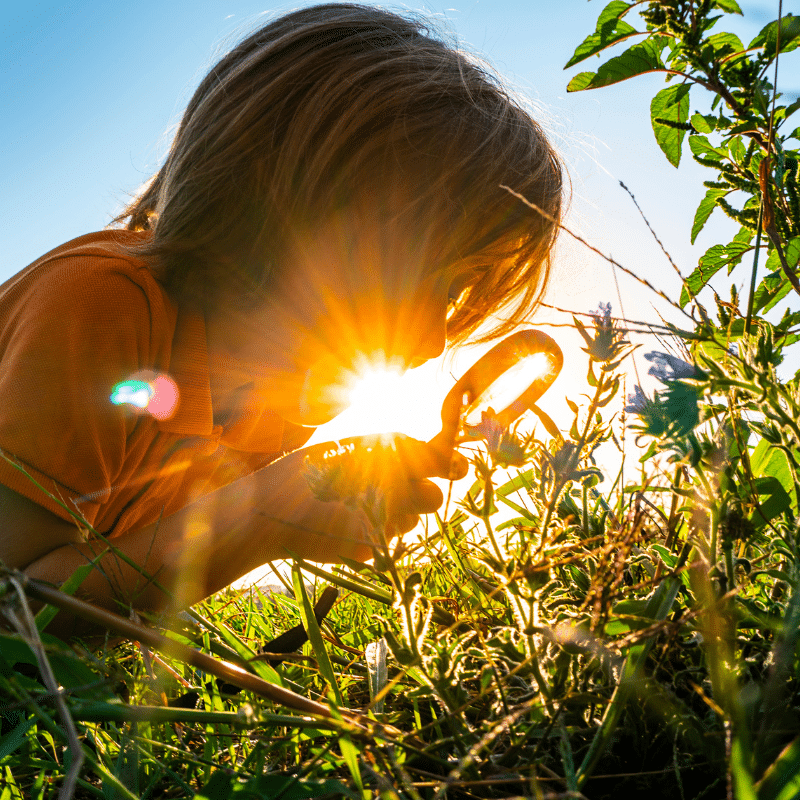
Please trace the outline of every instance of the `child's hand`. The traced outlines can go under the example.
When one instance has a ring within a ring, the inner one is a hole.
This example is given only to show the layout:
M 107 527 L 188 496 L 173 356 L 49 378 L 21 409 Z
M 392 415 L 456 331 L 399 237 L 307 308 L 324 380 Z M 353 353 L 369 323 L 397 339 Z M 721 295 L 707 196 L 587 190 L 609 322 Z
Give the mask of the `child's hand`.
M 444 498 L 441 488 L 428 478 L 434 477 L 457 480 L 467 475 L 468 461 L 458 452 L 439 449 L 436 445 L 411 438 L 401 434 L 391 434 L 393 438 L 393 449 L 396 459 L 393 474 L 390 466 L 388 473 L 389 480 L 384 482 L 387 505 L 387 535 L 407 533 L 417 526 L 420 514 L 433 513 L 442 505 Z
M 387 539 L 411 531 L 418 524 L 420 515 L 436 511 L 443 503 L 443 492 L 429 477 L 458 479 L 466 475 L 468 465 L 466 459 L 458 453 L 398 433 L 349 438 L 336 443 L 320 444 L 304 450 L 308 465 L 306 475 L 316 498 L 325 500 L 327 518 L 337 506 L 346 505 L 356 517 L 376 498 L 384 501 L 386 532 Z M 371 557 L 371 548 L 362 546 L 358 548 L 360 560 Z M 366 519 L 367 536 L 374 535 L 372 523 Z M 324 459 L 324 453 L 340 453 Z

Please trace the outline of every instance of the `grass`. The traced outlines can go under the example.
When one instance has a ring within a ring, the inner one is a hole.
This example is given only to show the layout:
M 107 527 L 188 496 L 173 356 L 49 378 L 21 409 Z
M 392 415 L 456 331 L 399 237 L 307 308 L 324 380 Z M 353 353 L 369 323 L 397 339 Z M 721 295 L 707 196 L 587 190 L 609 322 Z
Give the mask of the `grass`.
M 600 495 L 589 456 L 611 430 L 597 415 L 616 377 L 597 360 L 598 384 L 589 406 L 578 411 L 571 441 L 517 436 L 519 466 L 503 471 L 496 452 L 474 452 L 477 480 L 466 496 L 430 524 L 425 538 L 377 556 L 392 567 L 294 565 L 293 595 L 224 591 L 197 607 L 190 620 L 178 620 L 166 643 L 156 633 L 97 653 L 67 646 L 44 633 L 41 654 L 14 583 L 6 577 L 4 607 L 14 609 L 23 634 L 0 637 L 1 767 L 3 799 L 49 797 L 68 775 L 79 745 L 83 761 L 74 786 L 74 797 L 383 797 L 390 798 L 609 797 L 645 791 L 653 797 L 723 797 L 729 785 L 750 788 L 736 797 L 790 798 L 800 757 L 797 745 L 797 636 L 799 608 L 796 537 L 782 519 L 734 544 L 736 566 L 731 581 L 705 557 L 701 524 L 678 480 Z M 311 641 L 279 664 L 251 656 L 302 621 Z M 311 607 L 326 586 L 336 586 L 340 597 L 319 625 Z M 255 673 L 250 689 L 235 691 L 240 672 L 216 668 L 224 657 Z M 283 688 L 289 703 L 266 697 L 260 682 Z M 292 696 L 315 700 L 322 712 L 292 707 Z M 594 343 L 610 320 L 597 317 Z M 42 676 L 45 660 L 60 691 Z M 187 655 L 188 647 L 203 652 L 206 661 Z M 503 507 L 515 516 L 497 524 Z

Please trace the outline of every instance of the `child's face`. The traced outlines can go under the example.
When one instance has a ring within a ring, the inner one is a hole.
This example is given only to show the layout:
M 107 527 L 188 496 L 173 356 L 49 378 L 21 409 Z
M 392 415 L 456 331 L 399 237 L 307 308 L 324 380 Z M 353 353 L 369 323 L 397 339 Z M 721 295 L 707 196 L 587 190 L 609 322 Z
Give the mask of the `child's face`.
M 417 366 L 443 353 L 446 342 L 446 323 L 449 304 L 474 273 L 468 264 L 450 265 L 436 263 L 436 248 L 430 237 L 402 235 L 387 225 L 375 225 L 363 217 L 341 215 L 297 238 L 282 265 L 279 276 L 262 310 L 239 315 L 239 324 L 209 326 L 209 348 L 214 337 L 227 340 L 226 349 L 253 366 L 253 380 L 270 394 L 270 405 L 290 422 L 316 426 L 330 420 L 346 407 L 345 392 L 352 373 L 363 361 L 393 365 L 402 369 Z M 242 385 L 242 377 L 226 376 L 219 381 Z

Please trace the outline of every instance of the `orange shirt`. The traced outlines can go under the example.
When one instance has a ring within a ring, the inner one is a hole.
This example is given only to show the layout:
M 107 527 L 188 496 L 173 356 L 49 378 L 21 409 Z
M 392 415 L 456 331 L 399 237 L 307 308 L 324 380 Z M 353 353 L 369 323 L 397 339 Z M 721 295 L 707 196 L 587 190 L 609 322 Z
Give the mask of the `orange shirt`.
M 286 423 L 262 403 L 254 391 L 242 405 L 242 412 L 223 426 L 213 423 L 205 326 L 202 314 L 177 307 L 143 262 L 117 246 L 138 242 L 144 234 L 112 230 L 85 235 L 53 250 L 0 286 L 0 457 L 0 482 L 69 521 L 74 517 L 47 494 L 52 493 L 99 532 L 113 536 L 145 526 L 190 504 L 193 500 L 255 470 L 306 442 L 314 430 Z M 177 388 L 177 402 L 166 419 L 127 403 L 116 405 L 110 399 L 116 385 L 143 372 L 168 376 Z M 45 491 L 39 488 L 7 458 L 21 466 Z

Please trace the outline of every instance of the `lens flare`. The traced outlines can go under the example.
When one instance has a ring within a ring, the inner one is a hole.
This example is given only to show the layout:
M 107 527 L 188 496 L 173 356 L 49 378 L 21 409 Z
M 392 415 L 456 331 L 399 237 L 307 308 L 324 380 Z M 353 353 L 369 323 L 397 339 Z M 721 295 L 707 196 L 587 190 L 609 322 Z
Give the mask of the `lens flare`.
M 110 398 L 111 402 L 116 405 L 129 404 L 141 409 L 146 408 L 154 393 L 153 387 L 148 382 L 137 380 L 128 380 L 115 385 L 112 391 Z
M 167 375 L 163 374 L 138 374 L 115 385 L 109 398 L 114 405 L 129 405 L 136 409 L 150 413 L 155 419 L 166 420 L 173 416 L 178 405 L 179 391 L 175 381 Z

